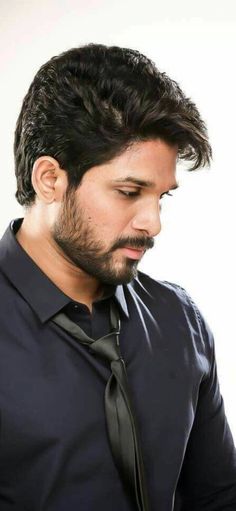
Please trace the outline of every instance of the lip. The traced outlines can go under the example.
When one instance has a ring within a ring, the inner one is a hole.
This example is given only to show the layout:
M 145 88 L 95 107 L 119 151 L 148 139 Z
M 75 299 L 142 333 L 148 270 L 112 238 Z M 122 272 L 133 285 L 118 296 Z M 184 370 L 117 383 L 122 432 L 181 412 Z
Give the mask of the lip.
M 136 249 L 129 247 L 125 247 L 120 249 L 126 256 L 132 259 L 140 259 L 143 255 L 145 250 L 143 249 Z

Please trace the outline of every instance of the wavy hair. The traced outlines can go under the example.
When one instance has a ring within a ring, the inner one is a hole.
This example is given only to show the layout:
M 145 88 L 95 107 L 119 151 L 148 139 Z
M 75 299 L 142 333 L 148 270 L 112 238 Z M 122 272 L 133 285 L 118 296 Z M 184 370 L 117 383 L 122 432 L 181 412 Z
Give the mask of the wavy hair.
M 35 76 L 24 99 L 16 125 L 14 145 L 15 169 L 17 184 L 16 198 L 21 205 L 30 206 L 34 203 L 35 193 L 31 181 L 31 175 L 34 162 L 40 156 L 47 155 L 55 158 L 68 175 L 69 187 L 77 187 L 86 171 L 92 167 L 108 162 L 125 151 L 129 146 L 138 141 L 160 138 L 169 143 L 178 145 L 178 158 L 191 162 L 189 170 L 194 170 L 209 164 L 212 156 L 205 123 L 202 119 L 196 106 L 183 92 L 176 81 L 172 80 L 165 72 L 160 72 L 152 61 L 137 51 L 131 49 L 92 43 L 80 47 L 71 49 L 53 57 L 41 67 Z

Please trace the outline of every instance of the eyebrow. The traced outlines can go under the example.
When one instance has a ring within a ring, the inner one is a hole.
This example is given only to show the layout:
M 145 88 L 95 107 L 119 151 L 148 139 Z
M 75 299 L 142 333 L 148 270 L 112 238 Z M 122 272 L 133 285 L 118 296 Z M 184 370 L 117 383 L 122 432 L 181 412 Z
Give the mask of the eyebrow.
M 136 178 L 132 176 L 127 176 L 111 181 L 114 183 L 130 183 L 147 188 L 153 188 L 155 185 L 155 183 L 151 181 L 148 181 Z M 175 190 L 175 189 L 179 188 L 179 184 L 178 183 L 179 182 L 175 183 L 169 187 L 169 190 Z

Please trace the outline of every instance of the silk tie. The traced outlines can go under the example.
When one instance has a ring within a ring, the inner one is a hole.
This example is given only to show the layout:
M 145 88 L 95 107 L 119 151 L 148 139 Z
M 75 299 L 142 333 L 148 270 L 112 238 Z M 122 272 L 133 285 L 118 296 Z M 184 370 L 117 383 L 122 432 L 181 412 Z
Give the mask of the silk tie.
M 120 319 L 118 310 L 113 301 L 111 299 L 110 304 L 110 312 L 111 332 L 108 334 L 96 340 L 91 339 L 79 326 L 68 318 L 64 313 L 60 313 L 53 317 L 52 321 L 61 327 L 75 337 L 82 343 L 88 345 L 90 350 L 94 352 L 110 363 L 111 375 L 107 383 L 105 390 L 105 411 L 108 434 L 111 450 L 117 467 L 122 477 L 131 496 L 135 497 L 138 511 L 148 511 L 149 509 L 142 455 L 137 429 L 137 425 L 134 412 L 129 388 L 125 363 L 121 355 L 119 342 L 120 326 Z

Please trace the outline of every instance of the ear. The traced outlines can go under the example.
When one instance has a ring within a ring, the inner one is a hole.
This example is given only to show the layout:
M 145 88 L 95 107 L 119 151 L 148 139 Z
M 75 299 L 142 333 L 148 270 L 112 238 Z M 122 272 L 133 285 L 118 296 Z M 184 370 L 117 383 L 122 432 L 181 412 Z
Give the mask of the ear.
M 49 204 L 55 201 L 60 201 L 62 198 L 68 183 L 67 175 L 64 170 L 60 168 L 59 163 L 53 158 L 49 156 L 41 156 L 34 163 L 31 177 L 32 185 L 36 193 L 38 199 L 46 204 Z

